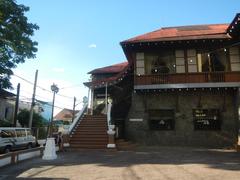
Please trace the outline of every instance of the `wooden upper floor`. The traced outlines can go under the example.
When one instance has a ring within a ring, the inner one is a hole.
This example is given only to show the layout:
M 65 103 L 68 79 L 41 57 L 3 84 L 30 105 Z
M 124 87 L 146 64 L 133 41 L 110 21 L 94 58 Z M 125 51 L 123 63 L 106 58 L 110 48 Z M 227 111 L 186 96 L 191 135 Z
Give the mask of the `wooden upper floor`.
M 137 85 L 167 84 L 197 83 L 227 82 L 240 82 L 240 46 L 234 46 L 227 48 L 220 48 L 215 50 L 201 49 L 166 49 L 162 51 L 142 52 L 137 52 L 135 58 L 135 73 L 134 84 Z
M 240 14 L 237 14 L 230 24 L 219 24 L 203 25 L 185 26 L 164 28 L 132 38 L 122 42 L 121 43 L 124 52 L 128 60 L 134 67 L 134 85 L 143 87 L 148 85 L 175 84 L 221 83 L 221 87 L 226 83 L 236 83 L 239 87 L 240 79 Z M 196 85 L 200 87 L 202 85 Z

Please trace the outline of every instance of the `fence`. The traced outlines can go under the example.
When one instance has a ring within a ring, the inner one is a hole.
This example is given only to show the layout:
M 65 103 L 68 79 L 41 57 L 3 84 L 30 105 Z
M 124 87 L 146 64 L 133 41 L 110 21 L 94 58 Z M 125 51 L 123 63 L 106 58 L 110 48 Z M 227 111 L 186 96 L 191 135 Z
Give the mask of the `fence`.
M 39 147 L 37 148 L 36 148 L 24 150 L 13 152 L 1 155 L 0 156 L 0 167 L 7 166 L 5 165 L 15 164 L 21 161 L 29 159 L 34 157 L 38 157 L 42 156 L 43 152 L 43 147 Z

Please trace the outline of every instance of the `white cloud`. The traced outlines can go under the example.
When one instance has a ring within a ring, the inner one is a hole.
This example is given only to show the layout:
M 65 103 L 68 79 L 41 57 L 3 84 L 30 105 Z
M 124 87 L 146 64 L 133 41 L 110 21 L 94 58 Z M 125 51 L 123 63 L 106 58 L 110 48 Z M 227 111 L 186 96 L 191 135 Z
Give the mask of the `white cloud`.
M 53 72 L 62 73 L 65 71 L 64 68 L 61 68 L 56 67 L 52 68 L 52 70 Z
M 94 44 L 91 44 L 87 47 L 92 48 L 96 48 L 97 46 L 97 45 L 93 43 Z

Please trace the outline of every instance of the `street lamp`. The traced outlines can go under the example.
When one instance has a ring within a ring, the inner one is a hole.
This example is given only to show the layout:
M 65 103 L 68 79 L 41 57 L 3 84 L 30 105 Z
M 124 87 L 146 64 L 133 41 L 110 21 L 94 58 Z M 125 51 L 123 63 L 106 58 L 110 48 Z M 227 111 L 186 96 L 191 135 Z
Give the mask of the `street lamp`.
M 54 106 L 55 98 L 55 94 L 58 93 L 59 89 L 57 86 L 58 85 L 53 84 L 51 87 L 52 92 L 53 90 L 53 96 L 52 109 L 51 124 L 50 122 L 49 137 L 48 136 L 47 140 L 43 156 L 42 158 L 45 160 L 52 160 L 57 158 L 55 146 L 55 140 L 52 136 L 52 130 L 53 118 Z
M 53 93 L 52 109 L 51 120 L 50 127 L 50 131 L 49 136 L 51 136 L 52 138 L 53 124 L 53 120 L 54 108 L 55 98 L 55 94 L 58 93 L 59 89 L 56 84 L 53 83 L 53 85 L 51 85 L 51 89 Z

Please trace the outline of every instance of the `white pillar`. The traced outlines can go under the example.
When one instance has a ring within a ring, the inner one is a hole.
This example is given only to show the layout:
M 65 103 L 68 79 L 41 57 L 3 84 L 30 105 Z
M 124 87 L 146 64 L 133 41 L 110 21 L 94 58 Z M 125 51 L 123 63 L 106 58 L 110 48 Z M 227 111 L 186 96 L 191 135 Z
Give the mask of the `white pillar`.
M 94 90 L 95 89 L 91 88 L 91 102 L 90 106 L 91 110 L 91 115 L 93 115 L 93 108 L 94 94 Z
M 89 114 L 89 110 L 90 106 L 89 103 L 90 105 L 89 101 L 90 93 L 90 88 L 88 88 L 88 98 L 87 96 L 88 100 L 87 101 L 88 105 L 87 110 L 87 114 Z
M 107 108 L 108 104 L 108 91 L 107 90 L 108 86 L 106 82 L 105 89 L 105 112 L 107 115 L 108 106 Z

